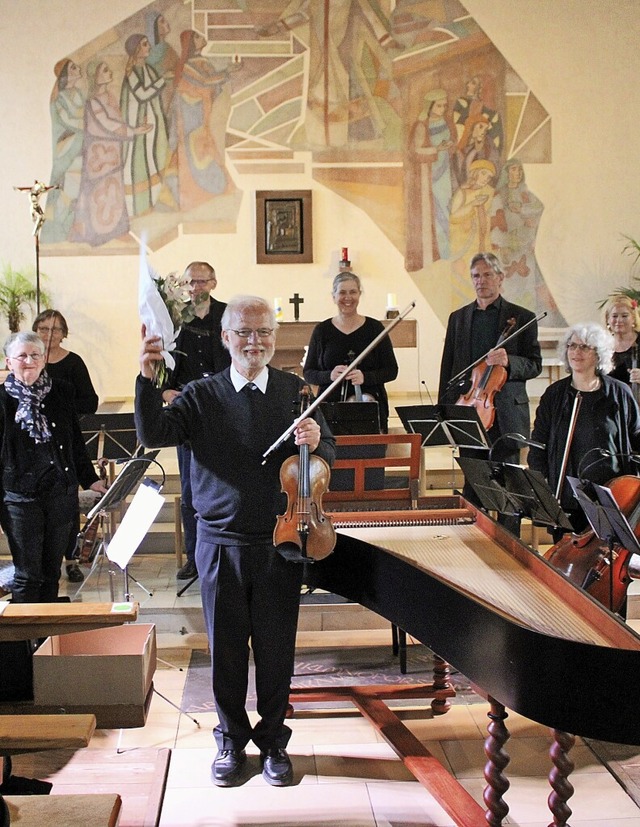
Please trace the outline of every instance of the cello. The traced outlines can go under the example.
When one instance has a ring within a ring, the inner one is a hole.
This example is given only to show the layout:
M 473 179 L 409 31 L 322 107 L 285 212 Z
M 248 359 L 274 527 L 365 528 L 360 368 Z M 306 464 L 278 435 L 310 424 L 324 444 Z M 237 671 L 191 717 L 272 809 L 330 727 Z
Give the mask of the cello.
M 474 407 L 482 424 L 488 432 L 493 425 L 495 420 L 494 396 L 502 389 L 507 379 L 507 371 L 505 367 L 497 365 L 488 365 L 484 357 L 473 369 L 471 379 L 472 383 L 469 391 L 459 397 L 456 404 L 464 406 Z M 494 348 L 499 348 L 509 336 L 516 324 L 516 317 L 510 317 Z
M 624 603 L 629 583 L 640 576 L 640 560 L 638 555 L 617 544 L 611 548 L 590 529 L 580 534 L 566 534 L 543 555 L 552 565 L 612 612 L 618 612 Z M 607 486 L 611 491 L 619 508 L 633 527 L 636 538 L 640 539 L 640 478 L 633 476 L 620 476 L 610 481 Z
M 336 535 L 331 519 L 322 509 L 322 496 L 328 489 L 331 469 L 324 459 L 310 452 L 309 445 L 301 444 L 298 455 L 293 455 L 284 460 L 280 469 L 281 491 L 287 495 L 288 501 L 285 513 L 277 517 L 273 535 L 273 544 L 287 559 L 308 562 L 324 559 L 333 551 L 336 541 Z M 310 396 L 309 385 L 304 385 L 300 392 L 300 414 L 303 415 L 309 406 Z

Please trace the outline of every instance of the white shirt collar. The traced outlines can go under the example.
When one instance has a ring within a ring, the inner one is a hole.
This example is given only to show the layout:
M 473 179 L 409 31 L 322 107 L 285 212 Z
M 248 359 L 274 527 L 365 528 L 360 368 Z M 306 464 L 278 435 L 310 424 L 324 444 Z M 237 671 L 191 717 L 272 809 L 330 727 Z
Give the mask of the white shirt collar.
M 242 376 L 232 364 L 230 368 L 230 377 L 236 391 L 239 392 L 247 384 L 249 384 L 249 380 Z M 263 394 L 266 393 L 269 373 L 266 365 L 261 371 L 252 381 Z

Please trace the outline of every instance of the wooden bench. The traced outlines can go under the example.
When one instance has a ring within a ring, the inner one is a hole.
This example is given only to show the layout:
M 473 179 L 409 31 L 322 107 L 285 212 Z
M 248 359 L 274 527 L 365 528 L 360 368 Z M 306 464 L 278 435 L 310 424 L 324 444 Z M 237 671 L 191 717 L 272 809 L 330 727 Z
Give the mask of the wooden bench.
M 40 827 L 44 824 L 50 824 L 59 827 L 117 827 L 122 801 L 119 794 L 74 794 L 73 795 L 17 796 L 5 796 L 4 800 L 9 810 L 10 824 L 22 827 Z
M 88 746 L 96 727 L 96 719 L 94 714 L 73 714 L 65 715 L 55 714 L 45 715 L 20 714 L 16 715 L 0 715 L 0 755 L 4 756 L 53 749 L 79 749 Z

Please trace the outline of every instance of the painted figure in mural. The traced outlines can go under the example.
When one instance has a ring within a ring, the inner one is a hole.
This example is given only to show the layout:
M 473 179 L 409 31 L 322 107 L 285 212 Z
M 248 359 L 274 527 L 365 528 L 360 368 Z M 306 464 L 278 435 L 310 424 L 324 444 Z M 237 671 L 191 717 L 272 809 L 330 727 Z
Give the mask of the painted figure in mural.
M 126 205 L 123 171 L 124 144 L 147 134 L 154 128 L 150 122 L 132 128 L 123 121 L 117 100 L 108 88 L 114 77 L 108 64 L 103 61 L 91 61 L 87 72 L 90 84 L 90 92 L 85 109 L 85 133 L 81 185 L 76 210 L 76 220 L 71 232 L 72 240 L 98 246 L 129 232 L 129 218 Z
M 308 37 L 300 36 L 309 46 L 309 71 L 307 109 L 303 128 L 294 137 L 295 144 L 315 146 L 344 146 L 353 141 L 382 139 L 386 146 L 395 142 L 390 134 L 399 123 L 396 113 L 384 97 L 377 95 L 363 69 L 362 60 L 363 43 L 367 44 L 366 54 L 378 61 L 378 80 L 391 84 L 392 73 L 387 51 L 400 47 L 391 34 L 388 17 L 378 5 L 365 0 L 329 0 L 323 3 L 307 0 L 292 0 L 277 21 L 257 30 L 260 36 L 269 36 L 308 25 Z M 373 59 L 368 71 L 373 71 Z
M 486 115 L 478 114 L 468 119 L 462 136 L 459 141 L 454 160 L 456 176 L 458 182 L 458 186 L 462 186 L 468 179 L 472 163 L 477 160 L 485 160 L 492 161 L 497 175 L 500 170 L 500 155 L 496 146 L 490 135 L 490 129 L 491 125 Z
M 151 47 L 147 62 L 165 81 L 165 85 L 161 93 L 164 115 L 169 118 L 174 89 L 174 81 L 176 68 L 179 61 L 179 57 L 176 51 L 167 41 L 167 37 L 171 30 L 170 26 L 165 16 L 154 11 L 150 13 L 147 19 L 147 34 Z
M 483 99 L 485 88 L 489 84 L 478 75 L 474 75 L 467 81 L 464 95 L 459 97 L 453 107 L 453 118 L 458 134 L 458 140 L 462 139 L 468 120 L 482 115 L 489 123 L 488 137 L 493 143 L 498 153 L 502 153 L 504 141 L 502 121 L 498 112 Z
M 191 29 L 180 33 L 181 56 L 175 71 L 175 87 L 172 110 L 170 143 L 171 155 L 165 174 L 165 186 L 162 191 L 161 202 L 184 211 L 196 207 L 214 196 L 224 193 L 228 184 L 224 163 L 223 149 L 227 115 L 217 110 L 216 102 L 225 83 L 229 78 L 229 70 L 217 70 L 210 60 L 202 55 L 207 40 L 198 32 Z
M 168 155 L 168 143 L 165 117 L 160 96 L 166 82 L 147 62 L 151 48 L 148 38 L 142 34 L 133 34 L 124 42 L 128 57 L 121 89 L 120 104 L 122 116 L 127 124 L 134 128 L 150 123 L 151 129 L 145 133 L 136 135 L 134 139 L 126 144 L 125 155 L 125 184 L 129 215 L 140 215 L 149 211 L 156 201 Z
M 55 188 L 48 194 L 45 214 L 46 224 L 42 229 L 41 240 L 45 243 L 52 243 L 66 240 L 73 222 L 75 203 L 79 192 L 82 161 L 81 153 L 83 142 L 83 123 L 85 96 L 80 84 L 82 75 L 80 67 L 70 59 L 66 58 L 57 63 L 54 69 L 56 78 L 50 100 L 50 110 L 52 126 L 52 167 L 50 183 Z
M 490 223 L 489 210 L 491 206 L 494 190 L 492 183 L 495 177 L 495 168 L 492 162 L 487 160 L 476 160 L 471 163 L 468 181 L 453 195 L 450 219 L 450 233 L 451 255 L 453 262 L 453 271 L 460 277 L 459 283 L 467 286 L 469 269 L 472 258 L 481 251 L 490 249 Z M 461 293 L 464 297 L 470 293 L 467 288 Z
M 454 126 L 447 113 L 448 100 L 446 90 L 436 89 L 426 93 L 422 110 L 410 132 L 407 160 L 405 166 L 406 267 L 409 272 L 419 270 L 432 261 L 449 258 L 449 219 L 452 195 L 452 183 L 451 154 L 455 147 L 455 138 Z M 430 248 L 430 253 L 425 258 L 424 251 Z
M 499 179 L 491 207 L 491 244 L 505 273 L 503 292 L 505 297 L 536 312 L 548 311 L 545 326 L 564 327 L 566 323 L 546 285 L 535 255 L 535 242 L 544 205 L 529 189 L 526 183 L 522 163 L 516 158 L 511 158 L 505 165 Z

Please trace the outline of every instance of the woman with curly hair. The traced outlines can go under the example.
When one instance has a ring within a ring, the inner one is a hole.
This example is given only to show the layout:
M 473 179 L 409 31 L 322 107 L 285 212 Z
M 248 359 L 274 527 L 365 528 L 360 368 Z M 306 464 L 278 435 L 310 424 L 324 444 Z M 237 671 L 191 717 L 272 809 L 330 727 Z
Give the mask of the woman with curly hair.
M 529 448 L 529 466 L 543 474 L 554 492 L 558 487 L 572 417 L 575 417 L 575 427 L 569 450 L 565 477 L 559 499 L 563 509 L 568 513 L 575 531 L 582 531 L 588 523 L 566 480 L 567 476 L 579 477 L 603 485 L 615 477 L 637 471 L 630 458 L 631 453 L 640 450 L 640 412 L 629 387 L 611 376 L 614 339 L 601 325 L 593 323 L 575 324 L 567 330 L 559 347 L 559 355 L 570 375 L 550 385 L 542 395 L 536 414 L 531 440 L 544 444 L 544 448 Z

